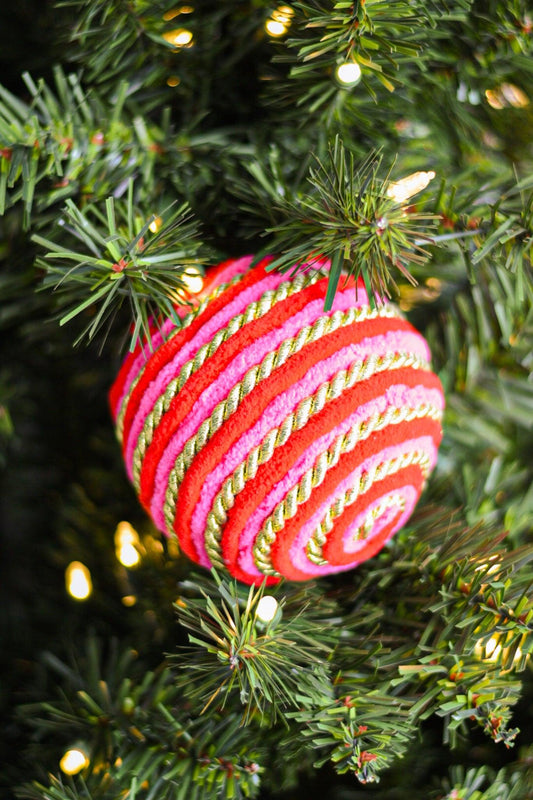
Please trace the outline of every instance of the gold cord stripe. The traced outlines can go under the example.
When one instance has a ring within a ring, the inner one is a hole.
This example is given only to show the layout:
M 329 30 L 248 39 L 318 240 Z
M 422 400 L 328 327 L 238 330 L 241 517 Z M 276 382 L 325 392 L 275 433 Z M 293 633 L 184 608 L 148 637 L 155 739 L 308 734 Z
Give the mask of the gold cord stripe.
M 236 495 L 242 491 L 247 481 L 254 477 L 260 465 L 271 458 L 275 448 L 284 444 L 292 432 L 305 424 L 310 416 L 323 408 L 325 402 L 339 396 L 343 387 L 339 390 L 339 377 L 344 377 L 346 389 L 356 382 L 350 379 L 355 375 L 363 375 L 361 381 L 368 377 L 364 368 L 365 362 L 360 362 L 353 367 L 364 367 L 360 370 L 353 370 L 351 375 L 344 372 L 337 374 L 329 384 L 323 384 L 311 399 L 320 398 L 320 403 L 316 409 L 312 403 L 309 415 L 303 424 L 298 425 L 297 418 L 298 410 L 286 418 L 280 427 L 269 432 L 261 444 L 252 450 L 246 460 L 242 462 L 225 482 L 214 500 L 206 521 L 205 538 L 206 551 L 215 566 L 223 566 L 220 548 L 222 529 L 227 519 L 227 512 L 234 504 Z M 369 437 L 372 433 L 389 425 L 425 416 L 440 420 L 442 413 L 439 408 L 424 404 L 415 409 L 390 407 L 385 413 L 377 413 L 357 424 L 345 434 L 341 434 L 335 439 L 330 448 L 319 456 L 313 468 L 306 474 L 302 488 L 294 490 L 288 502 L 303 502 L 304 493 L 321 483 L 327 470 L 336 464 L 343 453 L 353 449 L 357 443 Z M 405 360 L 399 356 L 393 366 L 382 364 L 382 369 L 401 368 L 410 356 L 406 354 Z M 334 389 L 330 396 L 328 388 Z
M 381 499 L 366 515 L 363 523 L 351 537 L 352 540 L 362 541 L 366 540 L 374 527 L 378 519 L 388 510 L 392 508 L 397 508 L 401 514 L 405 511 L 406 499 L 400 493 L 395 493 Z M 317 565 L 322 566 L 328 563 L 322 556 L 322 548 L 316 548 L 316 541 L 313 537 L 307 544 L 306 549 L 307 558 L 313 563 Z M 331 528 L 327 528 L 329 533 L 333 525 L 333 520 L 331 520 Z M 356 558 L 356 552 L 353 557 Z M 322 521 L 321 526 L 325 523 Z
M 340 371 L 328 382 L 323 383 L 313 395 L 301 401 L 296 410 L 287 416 L 279 427 L 271 430 L 259 445 L 252 449 L 246 458 L 226 480 L 214 500 L 206 522 L 205 538 L 208 555 L 215 565 L 221 565 L 220 541 L 228 510 L 233 507 L 236 495 L 242 491 L 247 481 L 253 478 L 262 464 L 270 460 L 276 448 L 284 445 L 294 431 L 304 428 L 311 416 L 322 410 L 326 403 L 340 396 L 342 392 L 378 373 L 408 366 L 424 370 L 429 369 L 428 363 L 410 353 L 402 352 L 389 354 L 383 357 L 371 357 L 353 364 L 348 371 L 344 370 Z M 392 407 L 383 414 L 376 414 L 360 423 L 344 436 L 339 436 L 333 445 L 337 448 L 343 445 L 355 444 L 380 429 L 395 421 L 400 422 L 410 418 L 409 414 L 414 412 L 407 407 L 399 409 Z
M 383 415 L 376 414 L 372 420 L 361 422 L 345 434 L 338 437 L 330 448 L 319 456 L 312 468 L 305 473 L 297 484 L 291 489 L 266 520 L 254 543 L 253 552 L 255 565 L 266 574 L 274 574 L 270 556 L 271 547 L 277 535 L 285 527 L 285 522 L 295 516 L 299 505 L 309 499 L 314 488 L 322 483 L 328 470 L 335 466 L 342 455 L 353 450 L 357 444 L 367 438 L 375 431 L 392 424 L 415 419 L 428 418 L 440 420 L 442 413 L 441 409 L 425 403 L 413 409 L 390 409 Z M 364 474 L 358 487 L 350 489 L 342 499 L 334 502 L 333 507 L 339 509 L 337 517 L 348 503 L 346 497 L 353 497 L 352 502 L 367 491 L 373 483 L 403 468 L 412 462 L 403 463 L 405 458 L 409 459 L 414 454 L 409 454 L 382 462 Z M 429 456 L 424 453 L 418 454 L 429 467 Z M 379 421 L 381 416 L 390 418 L 386 421 Z
M 192 321 L 201 314 L 210 303 L 224 291 L 237 283 L 242 279 L 243 275 L 240 274 L 235 276 L 228 282 L 218 285 L 207 297 L 203 298 L 197 306 L 181 320 L 179 325 L 170 333 L 165 343 L 166 343 L 176 336 L 181 330 L 191 324 Z M 132 393 L 142 376 L 145 368 L 150 360 L 151 352 L 145 359 L 144 363 L 141 367 L 130 385 L 127 395 L 123 399 L 116 421 L 116 428 L 118 440 L 122 443 L 124 418 L 129 401 Z
M 415 451 L 392 459 L 388 462 L 381 464 L 370 473 L 362 475 L 360 485 L 347 491 L 345 495 L 330 506 L 321 522 L 315 530 L 306 547 L 308 557 L 315 563 L 325 563 L 322 553 L 328 534 L 332 531 L 335 519 L 341 515 L 347 506 L 351 505 L 363 494 L 368 490 L 374 481 L 381 480 L 410 466 L 420 465 L 424 478 L 429 474 L 430 462 L 429 455 L 423 452 Z
M 323 277 L 319 272 L 311 275 L 300 274 L 291 281 L 286 281 L 282 283 L 274 290 L 267 291 L 256 301 L 251 302 L 246 308 L 244 312 L 232 318 L 226 327 L 217 331 L 209 342 L 205 343 L 197 352 L 194 357 L 183 365 L 178 376 L 169 382 L 164 392 L 156 401 L 151 412 L 146 416 L 143 428 L 138 438 L 133 457 L 133 466 L 134 484 L 138 487 L 142 461 L 147 450 L 153 439 L 154 433 L 162 417 L 168 410 L 171 403 L 190 377 L 202 367 L 206 360 L 212 356 L 224 342 L 228 340 L 243 327 L 249 323 L 262 317 L 266 314 L 277 304 L 305 288 L 315 283 Z
M 330 316 L 319 317 L 311 326 L 306 326 L 299 331 L 295 337 L 283 341 L 278 350 L 268 353 L 260 364 L 253 367 L 245 374 L 244 378 L 231 389 L 227 397 L 216 406 L 211 415 L 200 426 L 196 434 L 186 442 L 182 451 L 178 454 L 174 467 L 170 472 L 164 508 L 165 519 L 168 531 L 172 531 L 178 490 L 186 470 L 195 456 L 212 436 L 237 409 L 242 401 L 255 387 L 259 383 L 269 377 L 272 372 L 305 346 L 340 328 L 348 326 L 364 319 L 372 319 L 379 316 L 397 317 L 397 312 L 391 305 L 381 309 L 359 308 L 351 308 L 344 312 L 336 311 Z M 365 361 L 355 363 L 347 373 L 340 373 L 334 378 L 336 382 L 334 391 L 340 392 L 359 380 L 363 380 L 376 372 L 390 368 L 395 361 L 403 356 L 405 359 L 401 366 L 410 365 L 428 369 L 427 364 L 412 353 L 404 355 L 393 354 L 385 357 L 371 356 Z M 312 412 L 314 396 L 301 402 L 297 412 L 296 425 L 303 427 Z M 317 402 L 322 402 L 320 395 Z

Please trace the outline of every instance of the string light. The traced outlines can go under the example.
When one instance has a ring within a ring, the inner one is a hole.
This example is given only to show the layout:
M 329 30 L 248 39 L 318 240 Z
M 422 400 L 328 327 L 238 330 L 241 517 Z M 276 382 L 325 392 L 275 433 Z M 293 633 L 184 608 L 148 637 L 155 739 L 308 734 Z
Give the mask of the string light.
M 123 605 L 127 607 L 131 607 L 135 605 L 137 601 L 137 597 L 134 595 L 126 595 L 121 598 L 122 602 Z
M 183 28 L 179 28 L 163 33 L 163 38 L 170 44 L 177 48 L 191 46 L 193 42 L 193 34 L 190 30 Z
M 508 662 L 510 654 L 510 647 L 506 644 L 509 639 L 508 635 L 496 633 L 486 641 L 483 639 L 478 640 L 473 651 L 479 659 L 495 664 L 501 659 L 503 664 Z M 524 654 L 520 644 L 514 650 L 512 658 L 512 663 L 506 669 L 502 669 L 502 673 L 508 672 L 518 666 L 524 658 Z M 526 641 L 527 634 L 524 634 L 519 642 L 522 644 Z M 526 663 L 529 659 L 531 654 L 527 653 L 525 657 Z
M 294 14 L 294 10 L 289 6 L 280 6 L 272 13 L 272 17 L 267 20 L 265 24 L 265 28 L 268 34 L 273 37 L 278 37 L 283 35 L 287 32 Z
M 388 197 L 399 203 L 403 203 L 410 198 L 427 187 L 431 180 L 435 178 L 435 171 L 418 171 L 407 176 L 397 182 L 391 182 L 388 187 L 386 193 Z
M 273 37 L 278 37 L 284 35 L 287 29 L 287 27 L 282 23 L 273 19 L 270 19 L 265 23 L 265 27 L 268 34 Z
M 172 75 L 168 77 L 166 82 L 169 87 L 175 87 L 179 85 L 181 81 L 179 77 L 175 75 Z
M 478 565 L 475 569 L 475 571 L 484 571 L 488 575 L 493 575 L 499 571 L 502 566 L 498 559 L 499 559 L 499 555 L 494 555 L 487 560 L 494 562 L 489 567 L 489 562 L 484 562 Z
M 179 7 L 175 7 L 169 10 L 163 14 L 163 19 L 168 22 L 181 14 L 191 14 L 194 10 L 193 6 L 184 5 Z
M 161 217 L 155 217 L 149 225 L 149 230 L 153 233 L 157 233 L 161 227 L 162 225 L 162 221 Z
M 140 561 L 140 555 L 137 548 L 140 543 L 138 534 L 129 522 L 123 521 L 117 525 L 114 538 L 116 557 L 122 565 L 128 568 L 135 567 Z
M 67 591 L 74 599 L 81 600 L 87 599 L 92 594 L 92 582 L 89 569 L 82 563 L 78 561 L 74 561 L 69 564 L 65 572 L 65 579 Z
M 272 621 L 276 615 L 279 607 L 278 602 L 275 597 L 268 595 L 264 595 L 258 602 L 256 610 L 256 618 L 263 623 L 268 623 Z
M 492 662 L 496 662 L 500 654 L 502 647 L 497 638 L 493 636 L 488 641 L 485 646 L 485 654 L 487 659 Z
M 89 759 L 84 751 L 78 747 L 74 747 L 68 749 L 64 754 L 59 763 L 61 771 L 68 775 L 76 775 L 90 764 Z
M 341 64 L 337 67 L 336 74 L 338 81 L 346 86 L 353 86 L 360 80 L 362 72 L 358 63 L 354 61 Z
M 510 106 L 517 108 L 523 108 L 529 105 L 529 98 L 521 88 L 509 83 L 505 83 L 494 89 L 485 91 L 485 96 L 490 106 L 496 110 L 500 110 Z
M 183 273 L 182 279 L 188 292 L 191 294 L 197 294 L 201 292 L 204 284 L 203 277 L 198 271 L 193 269 L 189 269 Z

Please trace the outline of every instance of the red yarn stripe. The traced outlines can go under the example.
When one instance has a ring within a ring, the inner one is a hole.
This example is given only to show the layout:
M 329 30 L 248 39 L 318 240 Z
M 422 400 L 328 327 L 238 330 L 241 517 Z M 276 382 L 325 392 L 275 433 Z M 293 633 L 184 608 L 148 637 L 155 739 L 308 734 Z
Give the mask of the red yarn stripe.
M 144 456 L 141 473 L 140 490 L 140 501 L 148 508 L 153 490 L 157 467 L 171 437 L 204 391 L 232 361 L 242 350 L 276 327 L 280 326 L 315 299 L 323 297 L 327 280 L 325 278 L 278 303 L 262 317 L 254 320 L 240 328 L 230 339 L 222 343 L 213 356 L 205 361 L 201 368 L 190 377 L 177 397 L 173 400 L 154 433 L 153 439 Z M 272 375 L 253 390 L 251 396 L 261 392 L 261 387 L 270 386 L 271 396 L 278 394 L 281 389 L 272 385 L 272 376 L 278 374 L 279 370 L 275 370 Z M 226 431 L 228 425 L 234 429 L 236 414 L 223 426 Z M 313 357 L 307 360 L 306 368 L 316 361 L 316 346 L 313 350 Z M 225 452 L 229 444 L 226 433 L 221 452 Z M 243 429 L 249 426 L 252 418 L 248 418 Z M 287 370 L 287 365 L 281 369 Z
M 113 419 L 118 415 L 119 409 L 117 406 L 124 389 L 131 367 L 135 359 L 140 355 L 143 348 L 138 344 L 135 349 L 125 357 L 118 374 L 109 392 L 109 402 Z M 216 288 L 217 276 L 226 268 L 239 259 L 232 258 L 222 262 L 208 271 L 204 283 L 203 290 L 204 294 L 208 293 L 212 287 Z M 150 355 L 150 350 L 145 342 L 144 347 L 147 351 L 147 359 Z M 152 336 L 157 330 L 151 326 Z M 207 318 L 203 317 L 204 321 Z
M 375 383 L 374 391 L 365 397 L 361 391 L 367 387 L 359 383 L 312 418 L 302 431 L 296 432 L 285 447 L 280 448 L 272 459 L 260 467 L 256 475 L 236 498 L 235 504 L 229 512 L 222 539 L 223 558 L 231 572 L 237 576 L 240 532 L 244 527 L 249 516 L 269 492 L 272 486 L 286 473 L 309 442 L 325 433 L 345 418 L 356 403 L 364 403 L 383 391 L 385 383 L 390 386 L 390 373 L 376 376 L 363 383 Z M 301 527 L 302 522 L 308 519 L 331 495 L 340 482 L 352 472 L 366 459 L 387 447 L 409 439 L 427 435 L 432 436 L 436 444 L 440 441 L 441 433 L 440 423 L 424 418 L 400 423 L 375 432 L 350 452 L 343 456 L 335 467 L 328 471 L 322 484 L 316 487 L 308 500 L 300 506 L 295 517 L 287 521 L 282 537 L 283 546 L 278 536 L 272 548 L 273 565 L 280 573 L 284 574 L 290 548 Z M 411 385 L 420 384 L 434 389 L 438 380 L 434 374 L 411 370 L 411 378 L 398 369 L 395 373 L 398 383 Z M 252 576 L 240 577 L 248 583 Z M 245 574 L 239 569 L 239 575 Z
M 197 557 L 190 535 L 189 520 L 204 484 L 215 465 L 247 428 L 253 425 L 271 400 L 301 378 L 310 367 L 317 362 L 317 351 L 324 359 L 348 344 L 395 329 L 411 329 L 409 322 L 396 318 L 377 318 L 363 322 L 358 322 L 324 336 L 319 343 L 311 343 L 290 358 L 286 364 L 274 371 L 269 379 L 261 383 L 245 398 L 237 411 L 214 435 L 192 462 L 181 485 L 178 498 L 179 512 L 176 516 L 175 526 L 182 548 L 193 559 Z M 391 383 L 391 373 L 387 372 L 375 376 L 352 387 L 311 418 L 303 429 L 294 432 L 286 445 L 277 449 L 270 460 L 259 468 L 258 473 L 246 486 L 236 499 L 236 508 L 231 509 L 230 516 L 236 515 L 235 531 L 224 545 L 229 563 L 235 563 L 238 550 L 239 533 L 251 512 L 288 470 L 313 440 L 335 427 L 359 405 L 383 393 Z M 441 385 L 437 377 L 426 371 L 403 368 L 394 371 L 394 382 L 410 386 L 422 385 L 432 388 Z M 237 511 L 243 506 L 242 515 Z
M 323 550 L 324 558 L 333 566 L 349 566 L 355 563 L 359 563 L 371 557 L 380 550 L 389 537 L 403 512 L 399 509 L 390 522 L 375 536 L 369 539 L 366 545 L 354 553 L 346 553 L 343 548 L 343 537 L 346 531 L 355 518 L 375 501 L 387 494 L 410 484 L 420 493 L 423 485 L 424 476 L 420 465 L 411 465 L 396 473 L 377 481 L 336 519 Z M 305 520 L 310 516 L 303 503 L 289 526 L 279 533 L 272 549 L 273 563 L 276 569 L 284 574 L 290 580 L 307 580 L 317 575 L 302 571 L 295 567 L 290 560 L 290 544 L 294 539 Z M 355 459 L 359 464 L 361 459 Z
M 229 287 L 218 296 L 212 299 L 202 313 L 161 346 L 156 352 L 152 354 L 137 384 L 131 393 L 123 423 L 123 446 L 127 443 L 131 427 L 145 392 L 150 383 L 155 379 L 162 368 L 173 359 L 180 348 L 191 339 L 204 324 L 229 303 L 240 293 L 266 277 L 265 266 L 272 260 L 266 257 L 255 269 L 250 271 L 237 283 Z

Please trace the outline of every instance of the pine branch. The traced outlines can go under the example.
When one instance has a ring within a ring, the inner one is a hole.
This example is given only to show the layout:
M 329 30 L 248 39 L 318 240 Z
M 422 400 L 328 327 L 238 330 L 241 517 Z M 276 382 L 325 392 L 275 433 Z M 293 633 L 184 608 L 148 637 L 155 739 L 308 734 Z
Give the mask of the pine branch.
M 61 326 L 87 311 L 92 315 L 74 344 L 86 338 L 91 341 L 100 330 L 108 331 L 123 303 L 129 305 L 133 326 L 130 343 L 131 350 L 142 337 L 148 337 L 153 316 L 155 325 L 160 316 L 172 318 L 177 326 L 181 320 L 175 309 L 176 304 L 191 308 L 193 303 L 187 289 L 186 276 L 187 269 L 197 270 L 204 260 L 198 253 L 201 247 L 197 226 L 185 204 L 174 210 L 161 211 L 161 216 L 143 212 L 133 204 L 133 183 L 129 183 L 127 203 L 107 198 L 104 212 L 96 205 L 88 205 L 82 212 L 69 199 L 58 228 L 68 234 L 67 240 L 60 234 L 57 243 L 35 234 L 33 240 L 49 251 L 36 261 L 46 272 L 43 287 L 53 287 L 58 294 L 60 307 L 64 309 L 60 321 Z M 83 245 L 76 250 L 69 246 L 72 237 Z M 151 227 L 161 226 L 152 236 Z
M 127 792 L 133 795 L 138 791 L 147 800 L 210 800 L 214 796 L 227 800 L 256 797 L 260 784 L 262 748 L 250 743 L 250 737 L 234 717 L 211 715 L 209 719 L 190 719 L 181 689 L 175 682 L 173 672 L 164 663 L 157 671 L 149 671 L 134 663 L 136 654 L 128 649 L 121 651 L 115 647 L 108 658 L 104 659 L 101 645 L 93 638 L 88 638 L 86 660 L 73 668 L 52 658 L 48 662 L 70 685 L 58 701 L 27 706 L 22 710 L 33 728 L 40 731 L 59 730 L 79 739 L 87 751 L 88 763 L 80 774 L 68 779 L 53 778 L 50 787 L 37 784 L 20 788 L 19 797 L 61 800 L 75 800 L 89 796 L 97 800 L 107 800 Z
M 496 800 L 524 800 L 528 797 L 531 778 L 531 766 L 526 763 L 517 772 L 513 773 L 507 767 L 496 772 L 492 769 L 485 767 L 466 769 L 460 766 L 452 767 L 450 771 L 450 777 L 442 782 L 442 800 Z
M 472 262 L 474 266 L 489 256 L 504 264 L 504 268 L 515 274 L 517 296 L 523 298 L 530 289 L 531 285 L 533 258 L 533 177 L 528 176 L 499 197 L 496 203 L 491 205 L 491 229 L 484 242 L 473 255 Z
M 291 69 L 291 77 L 297 78 L 329 68 L 337 63 L 355 62 L 361 67 L 363 84 L 372 91 L 368 76 L 373 75 L 390 91 L 394 90 L 399 62 L 405 59 L 411 60 L 419 55 L 421 44 L 417 42 L 415 36 L 424 37 L 429 20 L 421 7 L 417 8 L 404 0 L 395 0 L 385 3 L 375 0 L 354 3 L 341 1 L 332 4 L 315 0 L 304 3 L 296 2 L 295 7 L 300 13 L 290 30 L 300 34 L 299 38 L 291 37 L 287 46 L 298 50 L 297 58 L 300 63 Z M 308 98 L 304 93 L 303 102 Z
M 246 596 L 236 582 L 224 582 L 213 572 L 216 588 L 203 583 L 201 590 L 204 599 L 185 598 L 178 601 L 175 606 L 181 624 L 192 633 L 189 637 L 192 648 L 180 651 L 176 658 L 184 672 L 184 690 L 190 699 L 204 703 L 202 714 L 213 704 L 224 708 L 237 694 L 243 709 L 243 724 L 256 715 L 269 726 L 284 717 L 287 709 L 300 703 L 300 694 L 306 690 L 316 697 L 331 692 L 326 660 L 335 637 L 327 628 L 319 602 L 320 618 L 315 617 L 317 609 L 312 607 L 310 599 L 300 604 L 297 613 L 290 615 L 283 614 L 286 598 L 280 598 L 279 612 L 271 623 L 263 623 L 257 615 L 258 604 L 263 596 L 263 589 L 251 588 Z
M 381 774 L 394 760 L 403 756 L 414 733 L 414 727 L 408 716 L 407 705 L 387 694 L 374 690 L 365 691 L 364 681 L 361 677 L 353 695 L 346 694 L 320 708 L 305 694 L 299 697 L 305 710 L 290 714 L 303 726 L 301 733 L 306 739 L 311 739 L 312 746 L 317 752 L 316 768 L 330 760 L 339 774 L 350 772 L 363 784 L 378 782 Z
M 380 0 L 357 2 L 310 0 L 293 3 L 297 14 L 291 19 L 290 32 L 284 49 L 274 60 L 289 65 L 289 79 L 270 86 L 272 98 L 285 105 L 295 105 L 306 110 L 306 120 L 310 115 L 330 124 L 336 119 L 342 123 L 351 120 L 358 125 L 379 113 L 379 106 L 389 105 L 389 95 L 403 84 L 407 85 L 427 69 L 426 63 L 432 58 L 431 45 L 435 31 L 450 21 L 459 22 L 465 18 L 471 1 L 458 2 L 452 10 L 449 3 L 411 3 L 400 0 L 385 3 Z M 348 64 L 355 70 L 352 79 L 343 80 L 339 67 Z
M 273 235 L 271 249 L 283 253 L 269 265 L 269 270 L 276 269 L 294 274 L 299 270 L 312 268 L 312 262 L 325 258 L 330 259 L 331 264 L 325 308 L 330 309 L 342 272 L 363 279 L 371 304 L 375 303 L 375 296 L 391 297 L 391 287 L 398 289 L 392 272 L 397 268 L 405 279 L 414 282 L 409 270 L 410 263 L 422 264 L 429 254 L 416 242 L 431 240 L 427 232 L 433 216 L 406 212 L 404 204 L 391 198 L 390 172 L 383 178 L 377 177 L 382 162 L 379 157 L 369 159 L 359 167 L 337 136 L 327 163 L 318 162 L 317 168 L 310 170 L 309 181 L 311 189 L 308 195 L 299 194 L 294 200 L 281 198 L 277 204 L 286 220 L 267 231 Z
M 130 179 L 137 175 L 142 177 L 144 196 L 148 196 L 155 180 L 154 165 L 161 156 L 160 142 L 164 137 L 163 131 L 139 118 L 134 118 L 124 109 L 128 91 L 127 84 L 120 84 L 110 107 L 93 91 L 87 94 L 76 75 L 65 75 L 58 66 L 55 70 L 55 91 L 42 80 L 37 85 L 27 73 L 23 77 L 32 98 L 30 105 L 23 102 L 0 86 L 0 214 L 21 200 L 24 207 L 24 227 L 30 227 L 33 207 L 36 203 L 40 213 L 68 198 L 98 200 L 108 195 L 122 196 Z
M 521 686 L 518 674 L 524 668 L 532 647 L 531 562 L 533 551 L 531 546 L 518 550 L 507 550 L 502 536 L 490 530 L 464 528 L 459 517 L 453 525 L 450 511 L 428 511 L 420 513 L 368 570 L 354 592 L 343 618 L 345 632 L 335 653 L 335 663 L 340 669 L 336 686 L 339 698 L 352 698 L 356 708 L 360 696 L 374 690 L 396 699 L 408 725 L 418 727 L 421 719 L 442 717 L 444 739 L 453 743 L 459 731 L 475 720 L 493 740 L 512 744 L 517 732 L 510 724 L 513 707 L 519 699 Z
M 68 0 L 58 3 L 59 7 L 74 8 L 76 24 L 70 33 L 72 56 L 86 67 L 88 82 L 110 85 L 124 74 L 141 75 L 144 86 L 156 85 L 165 76 L 164 51 L 173 49 L 172 42 L 164 38 L 164 34 L 176 25 L 176 19 L 166 13 L 169 9 L 166 0 L 154 0 L 142 3 L 129 3 L 122 0 Z M 103 48 L 99 45 L 104 38 L 107 46 Z M 168 23 L 173 20 L 172 26 Z

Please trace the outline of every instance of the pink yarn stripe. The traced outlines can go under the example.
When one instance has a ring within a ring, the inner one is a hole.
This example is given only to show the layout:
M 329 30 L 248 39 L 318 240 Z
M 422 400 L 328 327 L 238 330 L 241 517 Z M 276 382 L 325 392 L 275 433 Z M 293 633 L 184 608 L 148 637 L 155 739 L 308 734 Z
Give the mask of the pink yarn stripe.
M 348 528 L 343 539 L 349 539 L 356 534 L 359 527 L 364 522 L 367 512 L 387 497 L 398 494 L 402 496 L 405 502 L 405 508 L 386 540 L 387 541 L 405 524 L 415 508 L 418 498 L 418 494 L 415 488 L 409 484 L 387 492 L 370 505 L 366 511 L 359 516 Z M 343 572 L 355 568 L 360 562 L 354 553 L 354 561 L 349 564 L 334 566 L 330 564 L 319 566 L 307 560 L 305 552 L 299 551 L 293 559 L 293 564 L 309 574 L 309 577 L 320 577 L 324 575 Z M 375 537 L 389 521 L 395 510 L 391 509 L 390 514 L 386 513 L 378 519 L 369 537 L 365 540 L 357 543 L 360 549 Z M 294 552 L 291 548 L 291 558 Z
M 231 319 L 241 313 L 253 302 L 259 299 L 267 291 L 276 289 L 286 279 L 279 273 L 273 273 L 242 292 L 230 303 L 210 319 L 199 330 L 176 354 L 174 358 L 160 370 L 157 376 L 146 389 L 132 424 L 128 438 L 125 444 L 125 460 L 127 469 L 131 480 L 133 473 L 132 460 L 138 439 L 144 425 L 145 419 L 152 410 L 157 399 L 165 390 L 170 381 L 179 374 L 181 367 L 196 354 L 201 347 L 210 341 L 218 330 L 225 327 Z
M 262 575 L 253 563 L 252 548 L 256 538 L 265 520 L 293 486 L 297 483 L 305 472 L 312 467 L 318 455 L 329 447 L 337 436 L 341 435 L 377 411 L 381 413 L 389 405 L 383 396 L 360 407 L 341 424 L 311 445 L 296 463 L 264 499 L 250 517 L 240 540 L 239 565 L 252 575 Z M 296 565 L 303 570 L 308 570 L 307 558 L 301 567 L 296 555 L 300 548 L 304 547 L 334 497 L 342 496 L 353 484 L 354 476 L 389 458 L 409 451 L 411 442 L 409 441 L 381 451 L 363 463 L 356 472 L 340 483 L 341 488 L 337 487 L 335 495 L 331 495 L 326 505 L 321 507 L 312 519 L 318 519 L 311 527 L 307 523 L 296 539 L 291 550 L 291 558 Z M 423 443 L 432 460 L 436 460 L 436 450 L 432 437 L 421 437 L 413 441 L 420 447 Z M 423 401 L 438 402 L 438 392 L 434 390 L 422 390 L 426 395 Z
M 418 499 L 418 491 L 411 485 L 407 484 L 403 487 L 387 491 L 372 503 L 356 517 L 343 536 L 343 548 L 345 553 L 353 553 L 355 558 L 359 551 L 367 545 L 397 513 L 397 509 L 389 508 L 377 519 L 368 538 L 363 540 L 352 538 L 358 529 L 363 526 L 368 516 L 385 498 L 400 494 L 405 502 L 405 508 L 391 532 L 391 536 L 397 530 L 410 515 Z
M 156 351 L 163 343 L 175 325 L 173 318 L 167 318 L 161 327 L 154 332 L 151 337 L 152 348 L 151 350 L 145 342 L 138 350 L 137 356 L 133 359 L 121 394 L 116 404 L 112 410 L 113 420 L 115 421 L 125 399 L 128 395 L 131 386 L 138 373 L 141 371 L 148 361 L 152 353 Z M 175 309 L 180 317 L 187 315 L 187 309 Z
M 155 352 L 164 342 L 175 325 L 172 318 L 167 318 L 164 323 L 160 332 L 159 330 L 155 331 L 151 338 L 152 346 L 152 351 L 145 345 L 144 349 L 141 349 L 136 359 L 133 361 L 124 385 L 123 391 L 113 411 L 115 418 L 119 411 L 125 398 L 129 392 L 133 381 L 146 363 L 152 352 Z M 253 256 L 249 255 L 238 259 L 230 264 L 217 275 L 217 279 L 210 287 L 211 292 L 217 286 L 222 283 L 230 281 L 235 275 L 245 273 L 253 260 Z M 186 316 L 189 311 L 187 308 L 177 309 L 178 316 Z M 197 297 L 200 299 L 204 296 L 200 293 Z
M 249 269 L 252 262 L 255 257 L 254 255 L 246 255 L 234 260 L 229 260 L 226 264 L 226 266 L 222 266 L 223 262 L 215 267 L 217 271 L 215 280 L 208 285 L 207 293 L 210 294 L 214 288 L 220 285 L 220 284 L 229 282 L 238 274 L 244 275 Z M 204 293 L 200 293 L 200 297 L 204 297 Z
M 302 379 L 294 384 L 291 389 L 275 398 L 266 408 L 257 423 L 241 437 L 220 461 L 212 472 L 192 515 L 191 524 L 192 538 L 202 564 L 210 567 L 210 561 L 205 550 L 203 538 L 207 517 L 214 499 L 224 482 L 245 459 L 253 448 L 259 445 L 270 430 L 279 427 L 287 415 L 294 412 L 300 402 L 314 393 L 321 384 L 332 379 L 340 370 L 347 369 L 355 362 L 361 360 L 371 354 L 381 356 L 391 352 L 405 351 L 426 357 L 426 346 L 421 336 L 414 331 L 391 331 L 386 334 L 363 340 L 359 343 L 343 348 L 329 358 L 314 365 Z M 411 402 L 417 404 L 428 398 L 439 407 L 444 403 L 439 392 L 393 385 L 389 387 L 376 408 L 383 412 L 389 404 L 400 407 Z M 340 427 L 312 444 L 308 452 L 310 461 L 303 471 L 310 467 L 318 455 L 339 434 Z M 343 430 L 349 430 L 361 409 L 358 409 L 345 423 Z M 362 410 L 363 418 L 369 414 Z
M 266 354 L 273 351 L 284 341 L 294 336 L 304 327 L 314 323 L 323 312 L 323 299 L 320 298 L 310 302 L 299 312 L 286 320 L 281 326 L 273 328 L 269 333 L 264 335 L 235 355 L 233 360 L 211 385 L 204 390 L 168 444 L 157 468 L 154 489 L 150 504 L 150 511 L 157 526 L 164 525 L 164 515 L 162 511 L 169 475 L 178 456 L 188 439 L 196 433 L 203 421 L 211 415 L 216 405 L 227 397 L 230 391 L 244 376 L 250 368 L 261 363 Z M 332 312 L 338 310 L 344 311 L 353 306 L 355 291 L 351 288 L 343 292 L 337 293 L 333 305 Z M 359 292 L 359 302 L 366 303 L 366 296 L 362 297 Z
M 429 456 L 431 469 L 433 468 L 437 457 L 437 448 L 431 436 L 422 436 L 384 449 L 380 452 L 375 454 L 359 466 L 337 486 L 329 501 L 316 511 L 303 526 L 293 543 L 290 550 L 291 561 L 298 568 L 314 576 L 319 576 L 328 573 L 331 569 L 330 565 L 315 565 L 307 559 L 305 548 L 314 531 L 322 520 L 329 506 L 336 498 L 341 497 L 351 488 L 359 483 L 362 477 L 363 473 L 375 468 L 381 462 L 416 451 L 423 452 Z M 352 531 L 352 525 L 345 533 L 343 540 L 349 539 Z M 402 515 L 400 522 L 403 524 L 411 512 Z M 414 507 L 418 495 L 415 488 L 411 487 L 415 497 Z M 354 554 L 354 564 L 359 563 L 356 554 Z M 343 571 L 346 565 L 343 565 L 335 571 Z M 391 492 L 385 491 L 384 496 Z M 400 525 L 394 528 L 399 529 Z

